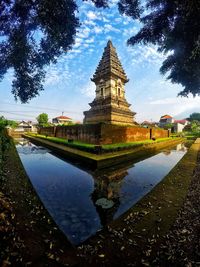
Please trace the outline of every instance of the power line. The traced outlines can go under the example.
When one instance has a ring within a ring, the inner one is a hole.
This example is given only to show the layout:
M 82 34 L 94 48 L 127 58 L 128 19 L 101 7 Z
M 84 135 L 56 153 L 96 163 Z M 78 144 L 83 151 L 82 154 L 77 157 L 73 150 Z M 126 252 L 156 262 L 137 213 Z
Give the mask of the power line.
M 61 109 L 49 108 L 45 107 L 33 106 L 23 106 L 23 108 L 33 108 L 45 110 L 49 110 L 56 111 L 61 113 L 62 112 L 76 114 L 83 114 L 80 112 L 76 112 L 68 110 L 64 110 L 64 111 Z M 22 107 L 20 104 L 16 104 L 5 102 L 0 101 L 0 103 L 7 105 L 11 105 L 15 106 Z
M 17 112 L 22 113 L 22 112 L 26 113 L 33 112 L 38 113 L 41 111 L 31 110 L 19 110 L 21 111 L 16 110 L 12 111 L 14 110 L 9 110 L 8 112 L 12 112 L 19 113 Z M 6 110 L 0 110 L 0 112 L 6 112 L 8 111 Z M 52 111 L 49 111 L 51 112 L 47 112 L 50 113 L 56 113 Z
M 29 117 L 36 118 L 33 116 L 29 115 L 20 113 L 16 114 L 15 112 L 3 111 L 0 110 L 0 112 L 6 113 L 18 116 L 23 116 L 28 117 L 31 118 Z

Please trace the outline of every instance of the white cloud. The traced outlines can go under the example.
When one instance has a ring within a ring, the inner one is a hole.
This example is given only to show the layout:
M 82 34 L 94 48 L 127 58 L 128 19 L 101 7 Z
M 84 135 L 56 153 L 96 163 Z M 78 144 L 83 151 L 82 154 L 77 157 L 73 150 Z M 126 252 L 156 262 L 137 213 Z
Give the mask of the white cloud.
M 161 65 L 161 64 L 166 57 L 167 56 L 163 54 L 158 52 L 156 46 L 150 45 L 146 46 L 142 45 L 137 45 L 139 46 L 133 46 L 135 47 L 128 46 L 128 52 L 132 55 L 132 59 L 131 61 L 132 65 L 141 66 L 142 63 L 147 64 L 156 64 Z
M 77 37 L 80 38 L 87 38 L 89 35 L 90 31 L 91 31 L 89 27 L 83 27 L 85 28 L 81 28 L 77 34 Z
M 90 82 L 84 86 L 81 91 L 82 95 L 92 99 L 95 97 L 95 87 L 94 83 Z
M 138 32 L 139 28 L 135 26 L 133 27 L 127 28 L 122 30 L 123 37 L 124 36 L 126 37 L 124 38 L 129 38 L 136 34 Z
M 90 20 L 88 20 L 84 21 L 85 24 L 91 26 L 95 26 L 97 24 L 95 22 Z
M 94 11 L 90 11 L 86 13 L 86 15 L 90 20 L 94 20 L 98 18 L 97 17 L 96 13 L 92 12 Z
M 194 98 L 191 96 L 190 96 L 186 98 L 184 97 L 171 97 L 163 99 L 158 99 L 150 102 L 150 106 L 151 105 L 157 106 L 157 109 L 162 110 L 164 109 L 170 111 L 173 116 L 179 116 L 179 115 L 188 111 L 188 112 L 193 109 L 199 108 L 200 104 L 200 97 L 196 97 Z
M 86 40 L 85 42 L 88 43 L 94 43 L 94 37 L 91 38 Z
M 104 27 L 104 31 L 105 33 L 112 32 L 120 32 L 120 30 L 116 28 L 109 24 L 105 24 Z
M 57 64 L 53 65 L 52 63 L 49 67 L 46 68 L 46 75 L 44 84 L 45 86 L 54 85 L 63 84 L 69 80 L 71 76 L 69 70 L 67 63 L 66 64 L 65 59 L 63 62 L 64 57 L 63 57 L 58 60 Z
M 93 29 L 93 31 L 97 34 L 103 32 L 103 28 L 99 26 L 95 26 Z

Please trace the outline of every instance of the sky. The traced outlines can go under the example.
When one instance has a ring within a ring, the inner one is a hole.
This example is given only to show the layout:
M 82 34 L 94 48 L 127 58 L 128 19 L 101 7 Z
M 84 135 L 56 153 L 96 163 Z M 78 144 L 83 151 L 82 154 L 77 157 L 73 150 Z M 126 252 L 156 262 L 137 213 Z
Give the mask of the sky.
M 0 116 L 4 115 L 7 119 L 36 121 L 36 118 L 39 114 L 44 112 L 48 114 L 49 120 L 62 114 L 71 118 L 75 121 L 83 121 L 83 111 L 89 110 L 89 104 L 95 98 L 95 85 L 90 79 L 93 75 L 100 60 L 105 46 L 110 38 L 115 47 L 120 60 L 129 80 L 125 87 L 127 100 L 131 105 L 131 109 L 137 113 L 135 118 L 137 122 L 141 122 L 145 120 L 152 121 L 158 121 L 162 115 L 168 114 L 178 119 L 187 117 L 194 112 L 200 112 L 200 97 L 194 98 L 190 96 L 186 98 L 176 96 L 182 89 L 181 85 L 173 84 L 166 80 L 166 76 L 160 74 L 159 69 L 166 55 L 158 53 L 156 47 L 151 45 L 146 46 L 142 45 L 131 46 L 127 46 L 127 40 L 136 33 L 140 29 L 141 25 L 138 21 L 134 21 L 130 18 L 119 14 L 116 4 L 117 0 L 110 0 L 110 9 L 97 9 L 91 2 L 79 2 L 79 13 L 76 13 L 80 20 L 81 25 L 78 31 L 73 49 L 59 58 L 57 64 L 48 66 L 44 88 L 40 95 L 33 99 L 27 104 L 21 104 L 19 100 L 16 102 L 11 91 L 12 72 L 8 72 L 0 84 Z

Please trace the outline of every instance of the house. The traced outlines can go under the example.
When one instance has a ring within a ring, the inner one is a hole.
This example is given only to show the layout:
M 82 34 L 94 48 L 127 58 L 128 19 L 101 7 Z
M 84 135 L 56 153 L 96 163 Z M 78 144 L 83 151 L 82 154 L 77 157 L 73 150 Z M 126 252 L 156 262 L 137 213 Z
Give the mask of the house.
M 174 123 L 178 123 L 184 125 L 185 126 L 189 124 L 190 122 L 188 120 L 184 119 L 180 120 L 175 120 Z
M 161 116 L 159 123 L 159 125 L 161 128 L 165 128 L 165 126 L 169 125 L 167 124 L 171 124 L 171 130 L 173 133 L 177 133 L 182 132 L 185 127 L 185 126 L 189 124 L 189 121 L 185 119 L 177 120 L 175 120 L 172 116 L 168 115 L 163 115 L 165 116 Z
M 159 127 L 161 127 L 161 128 L 168 124 L 170 124 L 174 123 L 174 120 L 172 116 L 168 115 L 165 115 L 161 116 L 159 123 Z
M 177 133 L 182 132 L 185 127 L 185 126 L 189 124 L 189 121 L 185 120 L 187 119 L 183 119 L 181 120 L 176 120 L 175 119 L 174 124 L 172 128 L 172 132 L 176 132 Z
M 28 132 L 32 131 L 32 123 L 31 121 L 25 122 L 27 121 L 22 121 L 20 122 L 19 122 L 17 126 L 14 130 L 16 132 Z
M 55 125 L 59 125 L 66 124 L 66 125 L 72 123 L 72 119 L 66 116 L 61 115 L 63 116 L 59 116 L 57 117 L 52 119 L 52 123 Z

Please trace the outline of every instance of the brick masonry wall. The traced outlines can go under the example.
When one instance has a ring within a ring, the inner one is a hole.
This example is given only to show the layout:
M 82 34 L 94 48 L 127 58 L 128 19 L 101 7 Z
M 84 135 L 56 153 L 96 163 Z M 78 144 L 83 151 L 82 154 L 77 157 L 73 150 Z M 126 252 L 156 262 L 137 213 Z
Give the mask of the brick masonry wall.
M 169 131 L 168 130 L 158 129 L 154 129 L 156 128 L 152 129 L 152 137 L 155 137 L 156 139 L 161 138 L 169 137 Z
M 88 143 L 95 144 L 110 144 L 115 143 L 130 142 L 146 140 L 150 139 L 151 137 L 160 138 L 168 137 L 168 131 L 166 130 L 137 127 L 113 125 L 109 124 L 86 124 L 84 125 L 62 126 L 41 128 L 39 133 L 50 136 L 54 136 L 67 139 L 71 139 Z
M 101 143 L 103 144 L 107 144 L 125 142 L 130 142 L 139 141 L 143 140 L 150 139 L 150 129 L 139 127 L 132 127 L 113 125 L 102 125 Z
M 43 127 L 45 128 L 40 128 L 38 132 L 39 134 L 46 135 L 53 137 L 55 137 L 56 127 Z
M 72 139 L 78 141 L 80 141 L 93 144 L 98 144 L 99 142 L 101 130 L 101 125 L 99 124 L 93 124 L 89 125 L 79 125 L 65 126 L 49 127 L 41 128 L 39 132 L 41 134 L 47 135 L 49 136 L 53 136 L 66 139 Z

